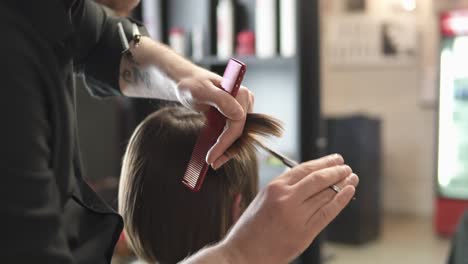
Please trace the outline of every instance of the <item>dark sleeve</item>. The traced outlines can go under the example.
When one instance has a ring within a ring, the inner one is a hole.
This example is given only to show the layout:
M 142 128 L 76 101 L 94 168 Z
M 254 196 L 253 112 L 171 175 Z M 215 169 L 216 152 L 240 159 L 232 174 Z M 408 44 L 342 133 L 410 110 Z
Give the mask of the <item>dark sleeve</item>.
M 92 1 L 84 0 L 82 1 L 76 1 L 77 3 L 72 9 L 72 16 L 77 45 L 75 49 L 75 63 L 79 72 L 84 74 L 87 86 L 93 96 L 102 97 L 121 94 L 119 87 L 119 69 L 121 57 L 123 49 L 118 33 L 117 26 L 118 22 L 122 23 L 128 40 L 132 39 L 132 23 L 139 25 L 140 34 L 144 35 L 148 35 L 147 30 L 138 22 L 128 18 L 114 17 L 107 9 Z
M 0 62 L 1 93 L 0 98 L 0 119 L 2 123 L 0 131 L 2 142 L 0 149 L 0 221 L 1 225 L 0 240 L 0 263 L 72 263 L 71 256 L 63 226 L 58 189 L 56 183 L 56 176 L 50 168 L 51 149 L 50 145 L 51 129 L 47 116 L 47 104 L 42 87 L 43 83 L 39 72 L 41 68 L 40 63 L 34 63 L 37 58 L 28 41 L 19 37 L 19 31 L 14 31 L 0 25 L 0 30 L 9 36 L 10 41 L 0 41 L 0 50 L 5 51 Z
M 461 264 L 465 263 L 468 259 L 468 250 L 467 252 L 468 246 L 468 210 L 466 210 L 464 214 L 461 218 L 456 231 L 453 237 L 452 236 L 452 241 L 448 263 L 449 264 Z

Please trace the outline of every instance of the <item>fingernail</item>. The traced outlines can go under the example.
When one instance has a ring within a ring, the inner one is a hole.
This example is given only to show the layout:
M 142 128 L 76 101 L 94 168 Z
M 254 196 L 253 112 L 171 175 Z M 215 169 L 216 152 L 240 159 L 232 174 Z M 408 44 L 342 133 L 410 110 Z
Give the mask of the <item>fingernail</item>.
M 213 145 L 209 151 L 208 151 L 205 159 L 206 163 L 211 165 L 213 163 L 217 160 L 215 159 L 214 159 L 212 154 L 213 148 L 214 147 Z
M 221 157 L 216 160 L 216 161 L 212 163 L 212 168 L 215 170 L 219 169 L 222 166 L 229 160 L 226 156 L 221 156 Z
M 219 169 L 219 167 L 223 164 L 219 164 L 221 163 L 217 160 L 215 160 L 212 164 L 211 162 L 211 167 L 215 170 Z
M 355 178 L 357 179 L 357 183 L 359 183 L 360 180 L 358 175 L 354 173 L 353 173 L 348 177 Z
M 236 108 L 236 109 L 233 114 L 233 115 L 235 118 L 237 120 L 242 118 L 244 114 L 244 112 L 242 108 Z
M 346 182 L 350 182 L 351 180 L 355 175 L 356 174 L 352 174 L 346 177 Z
M 333 159 L 338 163 L 340 163 L 344 162 L 344 161 L 343 157 L 339 154 L 338 155 L 337 153 L 333 155 Z
M 214 170 L 218 170 L 222 165 L 224 165 L 225 162 L 215 162 L 211 165 Z
M 347 174 L 348 172 L 351 173 L 352 172 L 351 168 L 347 165 L 345 164 L 340 166 Z

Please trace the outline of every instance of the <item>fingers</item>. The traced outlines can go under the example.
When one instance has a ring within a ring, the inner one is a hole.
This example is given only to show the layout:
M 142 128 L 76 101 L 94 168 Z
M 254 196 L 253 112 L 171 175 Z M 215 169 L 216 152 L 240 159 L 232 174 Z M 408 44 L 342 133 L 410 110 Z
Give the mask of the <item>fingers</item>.
M 310 213 L 311 215 L 315 214 L 318 210 L 328 203 L 333 200 L 337 193 L 329 188 L 328 188 L 311 197 L 304 201 L 304 206 L 306 211 Z M 336 185 L 342 190 L 348 186 L 356 187 L 359 183 L 359 179 L 356 174 L 352 174 L 346 178 Z
M 245 110 L 242 104 L 231 95 L 223 90 L 220 89 L 212 83 L 209 83 L 208 86 L 210 87 L 209 91 L 205 91 L 206 94 L 200 96 L 208 97 L 205 101 L 216 108 L 227 118 L 233 120 L 240 120 L 245 118 Z M 211 91 L 211 94 L 206 93 Z
M 343 164 L 344 160 L 342 156 L 338 154 L 334 154 L 325 156 L 318 159 L 305 162 L 294 168 L 287 173 L 280 176 L 281 180 L 285 180 L 288 184 L 293 185 L 295 184 L 308 175 L 313 172 L 326 168 L 334 166 Z
M 241 86 L 240 90 L 239 88 L 239 93 L 244 94 L 246 94 L 248 100 L 247 101 L 247 107 L 244 106 L 244 109 L 247 109 L 247 113 L 252 113 L 255 101 L 254 94 L 248 90 L 248 88 L 244 86 Z
M 228 93 L 221 89 L 220 89 L 223 78 L 217 74 L 201 68 L 192 78 L 187 78 L 178 83 L 177 98 L 184 106 L 197 110 L 201 110 L 200 105 L 209 105 L 215 107 L 226 117 L 231 120 L 239 120 L 245 117 L 247 110 L 252 109 L 253 101 L 253 94 L 245 87 L 241 86 L 235 99 Z M 248 104 L 244 105 L 240 104 L 236 98 L 240 96 L 246 96 L 251 99 Z
M 218 168 L 228 161 L 230 157 L 223 155 L 228 148 L 235 142 L 235 140 L 241 136 L 245 125 L 246 115 L 245 115 L 239 120 L 227 120 L 226 125 L 224 130 L 220 136 L 217 141 L 209 151 L 206 159 L 208 164 L 211 164 L 214 169 Z M 251 101 L 253 97 L 249 91 L 245 89 L 245 92 L 239 93 L 236 98 L 239 103 L 242 107 L 243 111 L 247 112 L 251 104 Z
M 352 174 L 348 176 L 343 180 L 340 182 L 336 184 L 340 189 L 342 189 L 349 185 L 351 185 L 355 187 L 357 187 L 359 183 L 359 177 L 354 173 L 352 173 Z
M 219 75 L 215 73 L 211 72 L 208 73 L 210 74 L 209 78 L 213 83 L 216 86 L 220 88 L 221 88 L 221 83 L 223 79 L 224 78 Z
M 237 120 L 242 119 L 245 115 L 242 105 L 233 97 L 230 94 L 219 88 L 214 84 L 215 80 L 209 79 L 202 80 L 192 79 L 179 81 L 177 92 L 177 96 L 180 102 L 185 106 L 192 109 L 201 110 L 199 107 L 203 105 L 208 106 L 213 106 L 225 116 L 229 119 Z
M 323 169 L 313 172 L 304 178 L 294 185 L 295 190 L 298 194 L 298 199 L 302 199 L 305 200 L 328 188 L 332 185 L 337 183 L 343 180 L 353 172 L 350 167 L 346 165 L 339 165 L 337 166 L 331 167 Z
M 226 163 L 226 162 L 230 160 L 230 157 L 225 154 L 223 154 L 212 163 L 211 164 L 212 168 L 216 170 Z
M 242 86 L 240 87 L 236 97 L 232 97 L 231 95 L 220 89 L 214 84 L 210 83 L 211 88 L 218 90 L 214 95 L 215 99 L 211 100 L 211 105 L 215 107 L 226 117 L 231 120 L 241 120 L 245 118 L 247 112 L 252 112 L 253 108 L 254 100 L 253 92 L 252 94 L 246 87 Z
M 349 202 L 354 195 L 355 189 L 353 185 L 349 185 L 342 190 L 342 191 L 335 195 L 331 201 L 327 203 L 315 212 L 306 223 L 306 228 L 315 235 L 317 234 L 327 226 L 344 208 Z
M 207 153 L 207 163 L 212 165 L 214 169 L 216 169 L 223 165 L 223 164 L 229 160 L 229 158 L 220 158 L 225 152 L 234 142 L 237 138 L 241 136 L 245 123 L 245 118 L 242 120 L 235 121 L 231 120 L 228 120 L 224 129 L 217 141 Z M 215 164 L 217 166 L 213 166 Z M 227 157 L 226 155 L 223 156 Z
M 226 127 L 214 145 L 207 154 L 206 161 L 214 167 L 218 168 L 230 159 L 224 153 L 242 134 L 244 128 L 247 112 L 251 112 L 253 108 L 254 98 L 252 93 L 245 87 L 241 86 L 235 98 L 225 91 L 219 88 L 222 81 L 222 77 L 206 70 L 201 70 L 199 78 L 189 78 L 178 83 L 177 97 L 182 104 L 186 107 L 200 111 L 206 110 L 208 105 L 214 107 L 227 118 Z

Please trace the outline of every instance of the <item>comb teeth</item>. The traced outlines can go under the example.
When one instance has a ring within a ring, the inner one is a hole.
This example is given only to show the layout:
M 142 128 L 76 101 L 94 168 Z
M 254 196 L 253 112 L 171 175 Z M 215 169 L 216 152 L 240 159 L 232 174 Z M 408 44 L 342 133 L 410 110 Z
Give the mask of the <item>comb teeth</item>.
M 213 145 L 217 138 L 216 134 L 218 129 L 214 128 L 208 124 L 203 130 L 196 143 L 191 158 L 184 175 L 183 180 L 184 184 L 193 190 L 198 191 L 200 186 L 203 181 L 209 166 L 205 161 L 205 157 L 211 145 Z
M 189 187 L 195 190 L 197 186 L 200 179 L 201 172 L 205 169 L 204 168 L 208 166 L 204 160 L 203 151 L 201 151 L 201 144 L 196 144 L 192 157 L 189 163 L 184 176 L 183 180 L 185 184 Z

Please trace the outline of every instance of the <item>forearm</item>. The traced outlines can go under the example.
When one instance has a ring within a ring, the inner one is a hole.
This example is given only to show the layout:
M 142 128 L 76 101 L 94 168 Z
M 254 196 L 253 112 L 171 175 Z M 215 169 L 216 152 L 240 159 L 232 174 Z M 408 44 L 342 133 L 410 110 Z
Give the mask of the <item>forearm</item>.
M 239 260 L 240 255 L 232 253 L 232 248 L 222 243 L 221 243 L 205 248 L 195 254 L 179 263 L 180 264 L 221 264 L 244 263 L 248 262 L 243 262 Z
M 204 70 L 177 54 L 165 45 L 146 37 L 142 37 L 137 47 L 132 46 L 131 51 L 132 56 L 122 56 L 120 74 L 120 86 L 121 90 L 125 95 L 133 97 L 157 98 L 168 100 L 178 100 L 176 91 L 177 83 L 183 79 L 192 76 L 198 71 Z
M 189 76 L 192 76 L 194 72 L 200 69 L 199 67 L 175 52 L 163 43 L 151 39 L 151 38 L 143 36 L 140 41 L 137 47 L 132 49 L 132 54 L 138 64 L 145 65 L 154 65 L 168 75 L 168 77 L 177 82 Z

